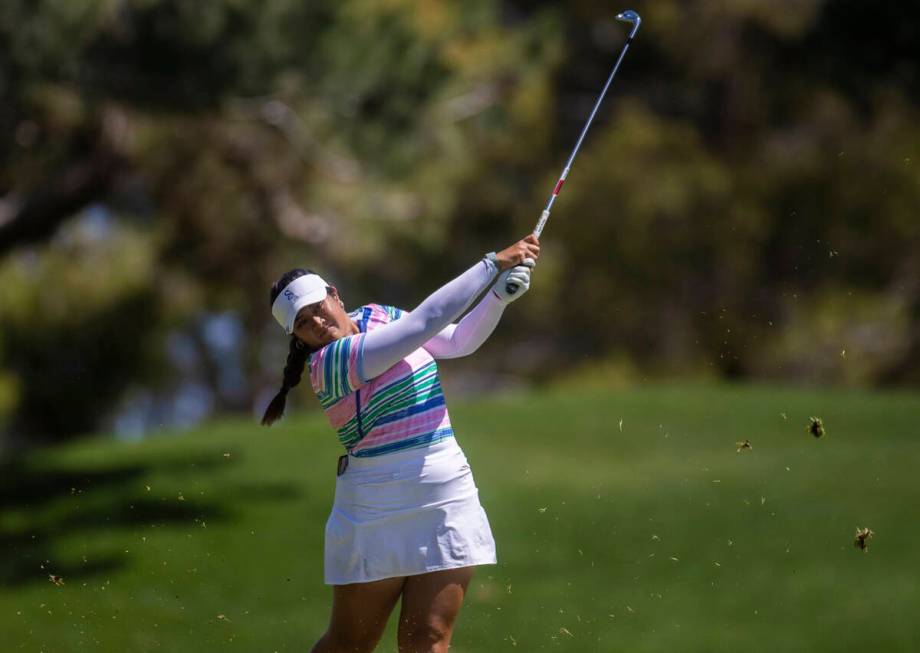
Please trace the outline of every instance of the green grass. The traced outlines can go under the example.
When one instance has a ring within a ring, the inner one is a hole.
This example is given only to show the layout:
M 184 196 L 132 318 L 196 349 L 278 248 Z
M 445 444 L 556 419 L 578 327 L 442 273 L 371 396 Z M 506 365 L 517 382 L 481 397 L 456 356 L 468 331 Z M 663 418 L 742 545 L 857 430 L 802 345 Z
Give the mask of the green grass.
M 920 507 L 920 400 L 914 395 L 751 387 L 660 385 L 630 389 L 562 389 L 452 406 L 453 423 L 472 466 L 497 539 L 500 565 L 478 569 L 453 640 L 456 651 L 918 651 Z M 321 415 L 311 414 L 266 431 L 247 421 L 219 422 L 190 435 L 157 437 L 136 445 L 97 440 L 35 454 L 5 471 L 0 486 L 0 639 L 7 651 L 100 651 L 239 652 L 306 651 L 326 625 L 330 593 L 322 583 L 322 532 L 332 495 L 337 446 Z M 876 531 L 867 554 L 853 547 L 854 530 L 865 525 Z M 828 434 L 818 441 L 804 431 L 811 415 L 823 418 Z M 379 650 L 395 651 L 393 623 Z M 735 441 L 750 439 L 754 450 L 737 453 Z M 52 584 L 47 574 L 63 576 L 64 586 Z

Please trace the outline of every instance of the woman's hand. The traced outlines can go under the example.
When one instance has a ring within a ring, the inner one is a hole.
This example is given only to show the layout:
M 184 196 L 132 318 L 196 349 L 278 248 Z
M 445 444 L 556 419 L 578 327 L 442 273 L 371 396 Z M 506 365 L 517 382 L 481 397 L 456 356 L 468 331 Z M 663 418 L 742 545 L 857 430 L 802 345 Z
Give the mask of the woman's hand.
M 534 262 L 538 259 L 540 250 L 538 237 L 533 234 L 530 234 L 521 240 L 496 254 L 500 270 L 504 271 L 521 264 L 527 259 L 533 259 Z
M 498 277 L 496 283 L 492 286 L 492 291 L 501 302 L 506 305 L 514 301 L 527 292 L 530 286 L 531 276 L 531 272 L 535 264 L 534 259 L 528 258 L 521 264 L 503 272 Z

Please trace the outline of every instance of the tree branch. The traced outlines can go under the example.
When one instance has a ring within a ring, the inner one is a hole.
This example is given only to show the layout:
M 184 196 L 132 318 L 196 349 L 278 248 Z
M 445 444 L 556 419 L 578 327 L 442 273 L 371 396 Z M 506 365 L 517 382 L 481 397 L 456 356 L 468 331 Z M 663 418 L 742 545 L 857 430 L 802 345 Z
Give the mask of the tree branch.
M 99 133 L 93 150 L 85 158 L 71 163 L 41 187 L 25 195 L 14 191 L 0 200 L 0 257 L 17 247 L 49 239 L 63 223 L 77 214 L 80 210 L 105 197 L 120 174 L 125 160 L 123 153 L 126 136 L 126 118 L 120 110 L 113 108 L 103 110 L 97 129 Z

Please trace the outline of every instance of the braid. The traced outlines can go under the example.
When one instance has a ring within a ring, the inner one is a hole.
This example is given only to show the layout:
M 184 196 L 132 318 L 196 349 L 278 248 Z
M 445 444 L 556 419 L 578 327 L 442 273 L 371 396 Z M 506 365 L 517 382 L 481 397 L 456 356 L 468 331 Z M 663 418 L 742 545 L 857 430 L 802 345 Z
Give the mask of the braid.
M 300 383 L 307 359 L 313 351 L 295 336 L 291 336 L 289 351 L 283 374 L 283 382 L 281 388 L 267 407 L 261 422 L 265 426 L 269 426 L 283 416 L 288 391 Z M 295 279 L 308 274 L 314 274 L 313 270 L 296 268 L 284 274 L 272 287 L 269 294 L 269 305 L 271 306 L 284 288 Z
M 269 404 L 263 416 L 261 423 L 265 426 L 269 426 L 282 417 L 285 407 L 287 394 L 291 388 L 295 387 L 300 383 L 307 359 L 311 352 L 296 336 L 291 336 L 288 357 L 284 368 L 282 387 Z

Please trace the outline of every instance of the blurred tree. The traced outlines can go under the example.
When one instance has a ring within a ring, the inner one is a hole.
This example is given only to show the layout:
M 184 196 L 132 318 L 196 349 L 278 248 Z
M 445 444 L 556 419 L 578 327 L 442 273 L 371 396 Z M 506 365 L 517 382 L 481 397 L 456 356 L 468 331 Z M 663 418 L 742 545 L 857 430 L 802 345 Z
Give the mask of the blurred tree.
M 916 378 L 902 357 L 882 356 L 845 374 L 810 357 L 824 357 L 820 347 L 798 349 L 796 365 L 783 365 L 763 354 L 805 324 L 793 315 L 808 315 L 818 322 L 837 313 L 839 304 L 822 299 L 842 285 L 907 308 L 920 303 L 915 282 L 920 246 L 917 155 L 920 133 L 915 106 L 919 61 L 912 55 L 920 28 L 920 9 L 884 1 L 867 16 L 864 6 L 842 1 L 787 4 L 680 2 L 638 3 L 644 27 L 618 79 L 611 101 L 597 123 L 558 203 L 545 239 L 547 252 L 563 246 L 565 283 L 558 283 L 554 305 L 566 314 L 589 314 L 601 328 L 563 340 L 567 348 L 555 347 L 564 360 L 575 362 L 598 351 L 622 350 L 664 371 L 703 365 L 727 374 L 860 382 Z M 560 162 L 577 135 L 621 38 L 604 7 L 576 2 L 562 13 L 568 36 L 549 110 L 556 115 L 556 144 Z M 898 337 L 891 351 L 916 353 L 920 324 L 878 332 L 879 338 Z M 531 328 L 546 328 L 545 303 L 530 315 Z M 539 186 L 549 188 L 558 171 L 553 169 Z M 519 3 L 527 12 L 540 3 Z
M 0 274 L 0 284 L 4 289 L 2 308 L 4 317 L 3 342 L 5 364 L 17 380 L 18 402 L 11 432 L 32 441 L 55 441 L 99 427 L 100 420 L 112 412 L 128 380 L 155 372 L 156 360 L 151 345 L 160 329 L 158 299 L 148 281 L 153 261 L 149 238 L 117 228 L 116 234 L 106 234 L 105 218 L 73 224 L 42 257 L 18 256 L 8 261 Z
M 452 270 L 453 261 L 433 255 L 441 250 L 457 194 L 457 179 L 477 161 L 469 133 L 494 134 L 505 127 L 496 117 L 478 120 L 501 102 L 513 80 L 508 77 L 534 39 L 525 29 L 507 39 L 495 2 L 481 1 L 450 8 L 435 2 L 343 3 L 272 0 L 259 6 L 229 1 L 200 5 L 168 0 L 83 1 L 46 0 L 36 3 L 13 2 L 0 11 L 0 34 L 6 35 L 0 80 L 6 103 L 0 116 L 6 141 L 0 171 L 0 253 L 29 246 L 44 267 L 54 261 L 62 223 L 100 207 L 137 227 L 153 253 L 145 326 L 135 344 L 146 350 L 164 328 L 199 322 L 202 315 L 231 309 L 240 315 L 247 334 L 243 359 L 251 386 L 248 393 L 234 395 L 222 408 L 246 409 L 261 385 L 277 382 L 283 357 L 262 378 L 264 351 L 259 339 L 269 317 L 265 304 L 269 285 L 285 268 L 309 263 L 326 269 L 341 287 L 379 289 L 399 278 L 406 298 L 408 283 L 428 260 Z M 45 385 L 18 401 L 16 430 L 64 435 L 94 428 L 113 400 L 106 392 L 82 394 L 86 418 L 52 425 L 39 407 L 54 390 L 54 369 L 47 358 L 26 358 L 26 351 L 44 351 L 46 342 L 23 325 L 42 319 L 38 306 L 1 302 L 20 312 L 19 328 L 5 324 L 3 340 L 18 345 L 33 340 L 18 359 L 7 351 L 3 365 L 21 375 L 19 387 Z M 71 317 L 84 319 L 82 345 L 71 350 L 71 368 L 101 376 L 107 368 L 123 388 L 146 377 L 145 366 L 126 370 L 99 364 L 91 346 L 115 336 L 107 330 L 110 305 L 86 305 Z M 8 259 L 10 284 L 25 293 L 34 289 L 17 270 L 22 260 Z M 428 252 L 418 261 L 408 255 L 392 266 L 393 241 L 404 252 Z M 108 282 L 130 296 L 129 285 L 107 274 Z
M 590 2 L 386 0 L 187 3 L 177 0 L 11 0 L 0 8 L 0 233 L 4 369 L 14 374 L 17 431 L 44 433 L 93 429 L 127 383 L 151 383 L 150 366 L 109 366 L 93 351 L 115 336 L 108 322 L 142 296 L 145 322 L 119 356 L 142 360 L 169 330 L 192 330 L 229 310 L 243 324 L 246 391 L 218 398 L 219 409 L 247 409 L 262 388 L 278 383 L 284 352 L 266 311 L 267 287 L 286 268 L 306 264 L 321 270 L 341 288 L 349 305 L 375 300 L 410 306 L 479 251 L 491 250 L 531 229 L 623 40 L 610 8 Z M 601 355 L 628 356 L 648 368 L 861 383 L 915 381 L 920 355 L 920 235 L 916 213 L 920 198 L 917 41 L 920 7 L 887 1 L 873 4 L 870 24 L 862 4 L 844 0 L 770 3 L 659 0 L 636 3 L 644 26 L 571 174 L 546 233 L 536 292 L 514 312 L 490 349 L 492 365 L 534 375 Z M 115 274 L 118 256 L 87 254 L 108 299 L 72 307 L 71 322 L 48 322 L 80 334 L 70 367 L 100 375 L 98 396 L 74 384 L 85 414 L 70 430 L 40 413 L 55 374 L 52 362 L 25 353 L 46 351 L 49 333 L 26 326 L 45 320 L 42 306 L 22 300 L 42 277 L 23 273 L 23 264 L 50 270 L 68 255 L 65 223 L 101 207 L 125 226 L 149 261 L 146 284 Z M 875 356 L 863 348 L 873 312 L 890 316 L 877 334 L 892 346 Z M 861 361 L 844 371 L 826 358 L 838 345 Z M 210 361 L 205 339 L 194 336 L 200 361 Z

